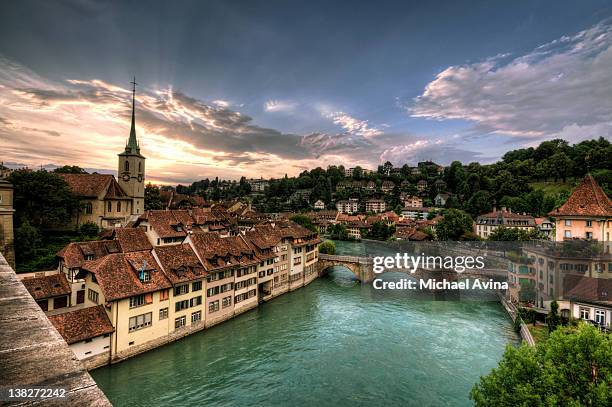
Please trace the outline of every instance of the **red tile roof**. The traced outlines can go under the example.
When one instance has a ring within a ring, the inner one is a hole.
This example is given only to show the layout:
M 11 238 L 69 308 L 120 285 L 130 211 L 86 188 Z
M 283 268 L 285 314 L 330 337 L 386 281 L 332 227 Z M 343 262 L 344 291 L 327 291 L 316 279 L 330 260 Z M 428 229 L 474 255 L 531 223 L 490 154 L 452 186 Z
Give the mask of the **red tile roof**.
M 170 281 L 174 284 L 205 278 L 208 273 L 189 244 L 185 244 L 156 247 L 155 252 L 163 269 Z
M 112 240 L 102 240 L 98 241 L 76 242 L 70 243 L 57 253 L 57 257 L 63 260 L 65 266 L 69 268 L 80 268 L 86 260 L 86 256 L 90 255 L 92 260 L 99 259 L 111 253 L 117 253 L 121 251 L 118 241 Z
M 71 344 L 114 332 L 114 329 L 108 316 L 102 305 L 84 308 L 60 314 L 47 317 L 69 345 Z
M 148 222 L 156 233 L 162 238 L 173 237 L 183 237 L 187 235 L 185 228 L 186 225 L 180 223 L 175 216 L 173 212 L 179 212 L 181 211 L 158 210 L 151 210 L 140 216 L 139 222 L 144 220 Z M 184 220 L 184 216 L 180 217 Z
M 146 235 L 144 229 L 138 227 L 134 228 L 115 228 L 113 236 L 116 239 L 122 252 L 147 251 L 153 248 Z
M 160 266 L 149 251 L 144 251 L 140 252 L 122 253 L 111 254 L 106 256 L 101 259 L 85 262 L 82 267 L 82 269 L 93 273 L 107 301 L 113 301 L 137 295 L 156 291 L 171 287 L 171 283 L 162 271 Z M 142 282 L 139 279 L 139 272 L 143 266 L 145 270 L 150 272 L 150 281 Z
M 565 203 L 557 209 L 549 213 L 549 216 L 557 217 L 560 216 L 583 216 L 606 217 L 612 217 L 612 202 L 592 176 L 590 174 L 585 177 L 577 188 L 573 192 Z
M 594 302 L 612 305 L 612 280 L 603 278 L 598 278 L 586 277 L 578 275 L 566 275 L 563 281 L 564 289 L 564 297 L 576 301 Z
M 57 174 L 60 176 L 66 181 L 75 195 L 86 198 L 96 198 L 104 194 L 104 198 L 108 197 L 116 199 L 121 198 L 127 198 L 127 195 L 118 184 L 113 175 L 107 174 Z
M 70 295 L 72 291 L 64 273 L 59 273 L 53 275 L 24 279 L 22 282 L 26 288 L 35 300 L 43 299 L 61 296 Z
M 239 236 L 222 237 L 218 234 L 213 232 L 200 232 L 190 235 L 190 238 L 196 251 L 207 270 L 211 271 L 238 265 L 243 266 L 257 263 L 259 261 L 255 256 L 254 250 Z

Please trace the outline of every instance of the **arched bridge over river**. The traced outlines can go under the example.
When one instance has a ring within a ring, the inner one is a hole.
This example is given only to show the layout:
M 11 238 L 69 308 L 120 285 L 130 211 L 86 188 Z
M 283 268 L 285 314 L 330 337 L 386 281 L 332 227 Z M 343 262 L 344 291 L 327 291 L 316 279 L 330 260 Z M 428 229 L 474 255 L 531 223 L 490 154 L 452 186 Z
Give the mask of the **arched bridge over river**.
M 342 266 L 352 271 L 358 280 L 364 283 L 372 282 L 378 274 L 373 271 L 374 257 L 351 256 L 320 254 L 317 264 L 319 275 L 326 274 L 331 267 L 338 266 Z M 385 269 L 385 272 L 402 272 L 407 274 L 416 278 L 425 279 L 434 278 L 438 280 L 444 279 L 451 280 L 456 280 L 461 276 L 469 277 L 492 278 L 506 278 L 508 272 L 504 269 L 470 269 L 460 273 L 446 269 L 427 269 L 419 268 L 414 274 L 404 268 L 392 269 Z

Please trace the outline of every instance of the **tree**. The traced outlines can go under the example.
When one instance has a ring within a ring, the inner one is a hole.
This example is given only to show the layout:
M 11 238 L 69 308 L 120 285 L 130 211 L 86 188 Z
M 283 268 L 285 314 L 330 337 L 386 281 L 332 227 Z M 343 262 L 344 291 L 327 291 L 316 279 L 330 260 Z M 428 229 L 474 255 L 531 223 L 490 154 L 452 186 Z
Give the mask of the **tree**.
M 349 238 L 347 230 L 345 225 L 341 224 L 333 224 L 328 227 L 327 231 L 331 238 L 337 240 L 349 240 Z
M 319 245 L 319 253 L 323 254 L 327 254 L 334 255 L 336 252 L 336 247 L 334 243 L 334 242 L 327 240 L 325 241 Z
M 37 171 L 21 170 L 13 171 L 8 180 L 14 185 L 14 205 L 17 225 L 22 225 L 26 219 L 30 225 L 40 229 L 64 227 L 70 223 L 73 214 L 80 208 L 80 201 L 72 192 L 65 180 L 57 174 L 48 172 L 44 170 Z
M 539 232 L 535 229 L 528 231 L 522 229 L 516 228 L 509 228 L 501 226 L 489 234 L 488 240 L 495 241 L 523 241 L 536 240 L 541 238 Z
M 316 226 L 312 223 L 312 221 L 308 216 L 304 215 L 296 215 L 291 217 L 290 216 L 290 220 L 300 225 L 305 227 L 310 230 L 314 232 L 318 231 Z
M 490 192 L 485 190 L 479 190 L 471 196 L 466 205 L 466 209 L 471 215 L 475 217 L 483 213 L 487 213 L 491 211 L 492 207 L 492 196 Z
M 31 225 L 27 219 L 24 219 L 20 226 L 15 231 L 15 249 L 16 259 L 18 263 L 25 261 L 35 256 L 36 252 L 40 247 L 42 243 L 42 239 L 39 230 Z
M 77 174 L 84 174 L 88 173 L 85 170 L 78 166 L 74 165 L 64 165 L 53 170 L 54 173 L 58 173 Z
M 97 237 L 100 231 L 99 227 L 96 223 L 92 222 L 87 222 L 85 223 L 84 223 L 80 226 L 79 231 L 82 236 L 90 238 Z
M 466 235 L 472 232 L 473 224 L 472 218 L 465 212 L 457 209 L 448 209 L 443 211 L 443 219 L 439 221 L 436 227 L 436 234 L 439 240 L 460 240 L 462 236 Z
M 580 323 L 577 327 L 561 328 L 554 331 L 546 341 L 540 342 L 534 348 L 524 344 L 517 348 L 509 344 L 497 368 L 482 378 L 471 390 L 470 397 L 478 406 L 608 406 L 612 401 L 612 386 L 609 385 L 612 378 L 612 336 L 601 332 L 597 328 L 585 323 Z
M 160 189 L 156 186 L 149 183 L 145 186 L 145 195 L 144 200 L 145 210 L 156 210 L 163 209 L 163 204 L 161 200 Z
M 556 300 L 553 300 L 550 305 L 551 309 L 546 318 L 546 320 L 548 327 L 549 332 L 553 332 L 561 323 L 561 319 L 558 313 L 559 306 Z

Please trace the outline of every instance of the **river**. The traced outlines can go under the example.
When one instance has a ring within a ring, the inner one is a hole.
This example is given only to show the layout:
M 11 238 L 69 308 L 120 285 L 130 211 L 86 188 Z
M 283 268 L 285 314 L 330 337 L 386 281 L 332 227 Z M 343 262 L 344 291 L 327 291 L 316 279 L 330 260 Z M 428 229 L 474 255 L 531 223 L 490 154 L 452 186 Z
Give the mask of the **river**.
M 507 344 L 518 342 L 509 318 L 499 303 L 490 300 L 493 296 L 474 297 L 443 301 L 436 295 L 406 291 L 395 292 L 374 290 L 371 285 L 360 285 L 348 270 L 335 267 L 327 277 L 317 279 L 307 287 L 279 297 L 234 319 L 176 342 L 118 364 L 93 371 L 92 376 L 115 406 L 183 406 L 190 405 L 223 406 L 280 405 L 349 406 L 392 404 L 427 406 L 453 406 L 470 405 L 469 391 L 478 378 L 496 366 Z M 362 254 L 376 244 L 337 242 L 339 254 Z M 383 279 L 395 280 L 406 276 L 388 272 Z

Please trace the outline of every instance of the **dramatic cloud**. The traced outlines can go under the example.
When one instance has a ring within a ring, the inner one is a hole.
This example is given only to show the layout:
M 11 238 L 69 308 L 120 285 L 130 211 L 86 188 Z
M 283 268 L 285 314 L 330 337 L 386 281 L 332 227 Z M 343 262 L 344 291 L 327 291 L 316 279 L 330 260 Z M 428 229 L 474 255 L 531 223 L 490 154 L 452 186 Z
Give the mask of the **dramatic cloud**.
M 341 126 L 348 134 L 366 137 L 374 137 L 383 134 L 382 130 L 369 126 L 368 120 L 359 120 L 341 111 L 339 112 L 333 112 L 328 114 L 327 117 L 331 119 L 337 125 Z
M 268 112 L 293 112 L 297 106 L 297 103 L 289 101 L 269 100 L 264 105 L 264 109 Z
M 448 119 L 460 119 L 475 122 L 473 132 L 477 134 L 495 133 L 524 138 L 538 138 L 563 135 L 573 140 L 599 136 L 611 136 L 612 106 L 612 28 L 607 21 L 572 36 L 566 36 L 537 48 L 529 54 L 511 59 L 508 55 L 500 55 L 478 63 L 448 67 L 437 75 L 436 79 L 427 85 L 422 95 L 418 96 L 409 110 L 412 116 L 441 120 Z

